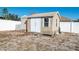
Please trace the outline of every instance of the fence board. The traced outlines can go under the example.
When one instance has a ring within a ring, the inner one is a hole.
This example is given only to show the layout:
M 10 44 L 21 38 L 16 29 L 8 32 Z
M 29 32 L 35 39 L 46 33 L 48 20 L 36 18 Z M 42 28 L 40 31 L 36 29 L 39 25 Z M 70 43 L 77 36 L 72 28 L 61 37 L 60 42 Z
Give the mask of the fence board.
M 79 33 L 79 22 L 60 22 L 60 28 L 61 32 L 68 32 Z
M 16 21 L 4 20 L 0 19 L 0 31 L 11 30 L 16 30 L 21 28 L 19 27 L 18 26 L 22 23 L 20 21 Z

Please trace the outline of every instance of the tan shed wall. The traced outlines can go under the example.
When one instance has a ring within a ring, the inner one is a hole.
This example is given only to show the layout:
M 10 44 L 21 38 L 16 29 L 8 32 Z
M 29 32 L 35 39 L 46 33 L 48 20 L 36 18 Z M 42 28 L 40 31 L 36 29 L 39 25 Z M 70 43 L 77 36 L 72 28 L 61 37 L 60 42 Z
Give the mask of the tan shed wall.
M 59 33 L 59 25 L 60 21 L 59 23 L 60 20 L 58 15 L 56 14 L 52 17 L 54 18 L 50 18 L 49 26 L 50 25 L 49 27 L 45 27 L 43 26 L 44 22 L 42 18 L 42 22 L 40 23 L 42 23 L 41 28 L 41 32 L 45 34 L 50 34 Z M 57 27 L 56 25 L 57 22 Z
M 44 27 L 44 18 L 42 18 L 41 25 L 41 32 L 45 34 L 52 34 L 52 19 L 51 17 L 49 21 L 51 21 L 49 23 L 49 27 Z
M 60 20 L 58 15 L 56 13 L 53 18 L 53 22 L 52 27 L 53 32 L 58 33 L 59 33 L 59 26 Z M 57 22 L 57 27 L 56 25 Z

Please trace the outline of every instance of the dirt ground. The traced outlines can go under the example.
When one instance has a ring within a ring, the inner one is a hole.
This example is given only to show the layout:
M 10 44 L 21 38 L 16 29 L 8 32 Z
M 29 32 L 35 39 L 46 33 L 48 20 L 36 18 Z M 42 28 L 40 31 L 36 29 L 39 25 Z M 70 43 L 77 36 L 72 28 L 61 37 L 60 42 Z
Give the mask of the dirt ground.
M 62 33 L 53 37 L 44 35 L 36 35 L 32 33 L 26 33 L 22 31 L 3 31 L 5 32 L 0 32 L 0 51 L 78 51 L 79 49 L 79 34 L 75 34 L 73 33 L 74 34 L 70 33 Z

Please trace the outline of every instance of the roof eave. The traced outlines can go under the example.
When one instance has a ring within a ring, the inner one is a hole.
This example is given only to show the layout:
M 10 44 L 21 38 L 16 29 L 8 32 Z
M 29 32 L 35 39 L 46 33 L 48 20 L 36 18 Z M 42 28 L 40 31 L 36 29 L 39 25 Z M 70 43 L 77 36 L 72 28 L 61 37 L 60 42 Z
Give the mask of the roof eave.
M 32 18 L 43 18 L 47 17 L 52 18 L 54 16 L 40 16 L 36 17 L 27 17 L 27 19 Z

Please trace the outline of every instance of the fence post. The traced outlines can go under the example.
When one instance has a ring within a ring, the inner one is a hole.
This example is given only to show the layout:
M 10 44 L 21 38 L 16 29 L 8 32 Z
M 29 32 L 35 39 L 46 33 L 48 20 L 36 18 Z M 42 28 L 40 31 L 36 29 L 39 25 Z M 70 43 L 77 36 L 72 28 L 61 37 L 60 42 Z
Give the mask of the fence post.
M 74 22 L 70 22 L 70 31 L 72 34 L 72 25 L 73 27 L 72 23 Z

